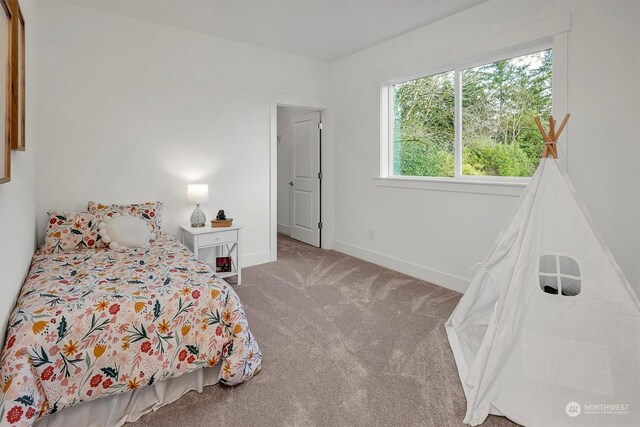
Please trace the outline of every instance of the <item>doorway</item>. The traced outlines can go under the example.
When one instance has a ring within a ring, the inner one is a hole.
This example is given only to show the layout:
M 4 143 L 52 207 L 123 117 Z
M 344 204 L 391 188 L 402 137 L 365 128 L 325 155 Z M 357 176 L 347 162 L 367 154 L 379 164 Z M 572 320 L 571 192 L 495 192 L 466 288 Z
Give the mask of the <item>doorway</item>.
M 322 227 L 321 216 L 321 189 L 322 181 L 321 164 L 322 124 L 320 111 L 300 108 L 277 106 L 277 232 L 316 247 L 320 247 Z

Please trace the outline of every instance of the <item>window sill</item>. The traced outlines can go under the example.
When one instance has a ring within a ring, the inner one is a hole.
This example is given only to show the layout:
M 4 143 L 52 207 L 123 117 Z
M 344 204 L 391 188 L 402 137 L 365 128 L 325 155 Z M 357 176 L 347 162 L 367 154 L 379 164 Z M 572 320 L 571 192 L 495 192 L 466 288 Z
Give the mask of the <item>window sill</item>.
M 432 178 L 414 177 L 378 177 L 374 178 L 375 186 L 411 189 L 468 193 L 518 197 L 522 194 L 527 185 L 529 180 L 515 181 L 495 181 L 480 179 Z

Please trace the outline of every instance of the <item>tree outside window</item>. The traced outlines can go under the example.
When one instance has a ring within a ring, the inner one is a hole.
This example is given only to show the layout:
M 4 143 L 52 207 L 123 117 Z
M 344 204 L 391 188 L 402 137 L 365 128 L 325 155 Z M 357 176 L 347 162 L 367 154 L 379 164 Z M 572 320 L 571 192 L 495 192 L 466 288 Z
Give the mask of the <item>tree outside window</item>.
M 552 50 L 548 49 L 471 68 L 454 70 L 401 83 L 392 86 L 392 102 L 393 149 L 392 176 L 454 177 L 458 175 L 516 177 L 530 177 L 537 167 L 544 144 L 534 121 L 535 116 L 545 117 L 551 114 L 552 94 Z M 460 150 L 460 165 L 456 173 L 456 149 Z M 456 116 L 461 116 L 461 127 L 456 134 Z

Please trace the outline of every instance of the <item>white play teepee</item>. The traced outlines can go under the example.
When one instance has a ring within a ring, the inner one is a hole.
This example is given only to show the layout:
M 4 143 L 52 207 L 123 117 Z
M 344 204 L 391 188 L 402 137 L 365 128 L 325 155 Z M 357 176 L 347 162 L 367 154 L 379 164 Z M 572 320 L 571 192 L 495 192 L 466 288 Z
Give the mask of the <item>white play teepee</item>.
M 529 185 L 521 197 L 514 214 L 489 253 L 446 325 L 447 332 L 467 400 L 467 411 L 464 422 L 473 425 L 482 424 L 489 414 L 503 415 L 520 424 L 550 426 L 573 425 L 640 425 L 640 303 L 612 256 L 596 233 L 584 206 L 577 200 L 574 188 L 558 161 L 555 143 L 568 118 L 567 114 L 558 132 L 554 131 L 555 123 L 551 118 L 548 135 L 536 119 L 546 143 L 543 158 Z

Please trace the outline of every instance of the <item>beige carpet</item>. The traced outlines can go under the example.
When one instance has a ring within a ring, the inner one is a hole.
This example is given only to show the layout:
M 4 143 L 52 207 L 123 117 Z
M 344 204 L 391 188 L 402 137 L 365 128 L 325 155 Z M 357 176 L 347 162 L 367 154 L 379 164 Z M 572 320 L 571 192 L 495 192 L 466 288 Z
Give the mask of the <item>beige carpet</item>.
M 279 237 L 277 262 L 243 269 L 243 285 L 235 288 L 244 304 L 251 328 L 261 348 L 264 358 L 262 372 L 245 384 L 230 389 L 217 385 L 206 388 L 202 394 L 191 392 L 172 404 L 143 417 L 135 425 L 140 426 L 380 426 L 407 425 L 440 426 L 462 425 L 466 403 L 443 325 L 460 298 L 460 294 L 337 252 L 317 249 L 284 237 Z M 490 417 L 484 425 L 513 425 L 503 417 Z

